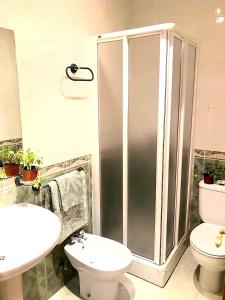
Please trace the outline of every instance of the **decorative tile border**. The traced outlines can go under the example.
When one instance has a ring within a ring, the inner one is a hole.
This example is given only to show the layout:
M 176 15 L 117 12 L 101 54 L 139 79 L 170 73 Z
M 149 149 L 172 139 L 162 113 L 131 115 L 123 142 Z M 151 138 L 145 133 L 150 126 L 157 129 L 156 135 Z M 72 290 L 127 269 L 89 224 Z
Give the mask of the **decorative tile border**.
M 67 172 L 73 169 L 88 163 L 89 162 L 91 162 L 91 155 L 87 155 L 85 156 L 73 159 L 63 162 L 48 166 L 40 169 L 39 173 L 42 175 L 44 175 L 46 177 L 51 177 L 55 175 L 59 174 L 63 172 Z
M 16 138 L 18 139 L 14 139 L 8 140 L 0 141 L 0 148 L 6 146 L 10 145 L 11 146 L 19 146 L 17 145 L 21 146 L 22 144 L 22 139 L 20 138 Z
M 205 155 L 205 150 L 195 149 L 194 149 L 193 153 L 194 151 L 194 157 L 204 157 Z
M 194 151 L 194 155 L 195 157 L 199 157 L 206 158 L 214 160 L 225 160 L 225 152 L 215 151 L 207 150 L 195 149 Z

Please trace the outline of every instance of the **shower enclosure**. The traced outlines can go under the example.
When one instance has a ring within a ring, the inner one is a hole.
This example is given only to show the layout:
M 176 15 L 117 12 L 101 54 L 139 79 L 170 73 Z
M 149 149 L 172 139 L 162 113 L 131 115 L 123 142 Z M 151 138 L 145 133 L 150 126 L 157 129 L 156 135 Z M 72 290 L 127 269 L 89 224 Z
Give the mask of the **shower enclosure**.
M 95 183 L 97 192 L 95 196 L 97 221 L 94 232 L 123 243 L 131 250 L 134 256 L 134 262 L 130 272 L 163 287 L 187 246 L 188 220 L 188 208 L 190 187 L 192 136 L 192 121 L 196 57 L 196 44 L 188 38 L 172 23 L 158 25 L 99 35 L 97 40 L 98 74 L 98 109 L 99 133 L 98 158 L 96 166 L 97 179 Z

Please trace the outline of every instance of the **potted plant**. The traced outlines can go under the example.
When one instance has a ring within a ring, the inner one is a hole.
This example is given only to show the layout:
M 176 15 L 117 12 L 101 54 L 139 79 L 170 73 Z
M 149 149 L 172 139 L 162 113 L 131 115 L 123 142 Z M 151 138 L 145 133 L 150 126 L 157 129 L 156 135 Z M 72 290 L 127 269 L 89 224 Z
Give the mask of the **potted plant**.
M 19 174 L 19 161 L 18 157 L 17 152 L 15 152 L 12 146 L 6 146 L 1 149 L 0 150 L 0 159 L 3 163 L 3 167 L 5 171 L 6 176 L 18 176 Z
M 22 179 L 25 181 L 32 181 L 37 177 L 38 173 L 38 169 L 40 165 L 42 162 L 42 158 L 38 157 L 31 149 L 24 150 L 22 149 L 18 151 L 18 153 L 19 161 L 23 169 L 22 170 Z
M 204 183 L 211 184 L 215 183 L 213 182 L 215 181 L 223 179 L 225 175 L 225 166 L 222 162 L 216 161 L 212 162 L 206 163 L 204 170 L 203 176 L 204 180 Z

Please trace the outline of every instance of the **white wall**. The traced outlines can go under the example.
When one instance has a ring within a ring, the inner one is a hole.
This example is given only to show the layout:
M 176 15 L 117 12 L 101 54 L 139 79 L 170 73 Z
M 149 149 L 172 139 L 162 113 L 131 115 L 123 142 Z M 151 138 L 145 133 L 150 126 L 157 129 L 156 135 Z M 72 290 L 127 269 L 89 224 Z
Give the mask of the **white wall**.
M 99 33 L 119 30 L 129 27 L 129 0 L 44 0 L 34 1 L 26 0 L 0 0 L 0 27 L 13 29 L 15 33 L 20 96 L 23 141 L 25 146 L 39 151 L 44 158 L 44 166 L 91 153 L 93 140 L 93 106 L 96 101 L 96 81 L 85 84 L 72 82 L 65 77 L 65 67 L 72 63 L 93 68 L 96 74 L 96 66 L 95 39 L 91 36 Z
M 215 10 L 218 5 L 221 9 L 225 17 L 225 1 L 211 0 L 166 0 L 132 0 L 132 27 L 140 27 L 158 23 L 174 22 L 199 41 L 200 54 L 198 82 L 196 116 L 195 141 L 195 148 L 221 151 L 225 151 L 225 58 L 225 22 L 220 24 L 216 24 L 215 19 Z

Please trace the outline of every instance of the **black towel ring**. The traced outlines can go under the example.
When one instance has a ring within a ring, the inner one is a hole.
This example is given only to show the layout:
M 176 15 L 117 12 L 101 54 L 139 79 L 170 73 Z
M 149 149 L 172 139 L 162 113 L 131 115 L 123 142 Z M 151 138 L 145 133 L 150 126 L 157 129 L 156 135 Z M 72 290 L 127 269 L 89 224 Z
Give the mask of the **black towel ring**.
M 72 80 L 73 81 L 92 81 L 94 78 L 94 74 L 92 70 L 90 68 L 86 67 L 79 67 L 75 64 L 71 64 L 71 65 L 67 67 L 65 71 L 68 78 Z M 69 73 L 69 69 L 71 73 L 75 74 L 78 70 L 79 69 L 88 70 L 91 74 L 91 78 L 86 79 L 84 78 L 75 78 L 70 76 Z

